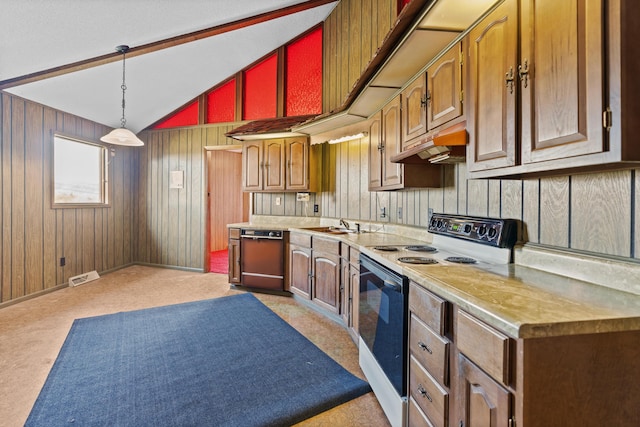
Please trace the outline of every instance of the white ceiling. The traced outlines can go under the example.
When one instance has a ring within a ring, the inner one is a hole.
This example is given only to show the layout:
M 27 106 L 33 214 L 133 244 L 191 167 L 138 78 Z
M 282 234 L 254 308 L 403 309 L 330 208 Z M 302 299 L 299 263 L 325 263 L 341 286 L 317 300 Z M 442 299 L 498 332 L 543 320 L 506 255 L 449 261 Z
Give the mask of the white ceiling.
M 38 72 L 113 53 L 118 45 L 126 44 L 133 48 L 305 2 L 299 0 L 3 0 L 0 21 L 0 82 Z M 126 59 L 126 127 L 137 133 L 187 102 L 325 19 L 337 3 L 332 3 L 230 32 Z M 122 64 L 121 60 L 103 65 L 5 89 L 18 96 L 112 127 L 120 127 Z

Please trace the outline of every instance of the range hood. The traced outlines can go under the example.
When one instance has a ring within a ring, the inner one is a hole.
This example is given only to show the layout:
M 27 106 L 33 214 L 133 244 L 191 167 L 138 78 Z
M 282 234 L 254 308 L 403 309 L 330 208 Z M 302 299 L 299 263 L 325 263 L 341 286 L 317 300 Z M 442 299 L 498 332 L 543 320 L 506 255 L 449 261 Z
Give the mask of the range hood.
M 428 134 L 416 145 L 390 158 L 391 163 L 435 163 L 444 164 L 464 162 L 466 157 L 466 146 L 468 139 L 466 128 L 466 122 L 462 122 L 436 133 Z

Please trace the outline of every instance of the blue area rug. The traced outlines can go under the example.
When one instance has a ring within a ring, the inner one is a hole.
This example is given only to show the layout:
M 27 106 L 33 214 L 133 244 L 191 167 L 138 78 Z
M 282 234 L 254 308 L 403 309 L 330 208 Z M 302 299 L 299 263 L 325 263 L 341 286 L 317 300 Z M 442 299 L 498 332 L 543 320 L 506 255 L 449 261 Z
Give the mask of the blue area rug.
M 26 426 L 284 426 L 296 423 L 370 391 L 367 383 L 352 375 L 250 294 L 240 294 L 228 297 L 75 320 L 60 352 L 26 422 Z

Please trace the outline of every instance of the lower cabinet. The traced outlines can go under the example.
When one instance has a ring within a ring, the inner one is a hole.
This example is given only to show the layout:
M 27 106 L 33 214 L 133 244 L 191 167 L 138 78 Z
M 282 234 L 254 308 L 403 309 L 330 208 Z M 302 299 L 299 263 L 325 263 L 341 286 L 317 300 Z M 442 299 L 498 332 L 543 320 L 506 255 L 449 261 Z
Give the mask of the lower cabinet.
M 503 427 L 543 427 L 554 426 L 573 427 L 614 425 L 631 427 L 640 425 L 640 384 L 637 380 L 640 376 L 640 331 L 610 332 L 529 338 L 514 338 L 412 281 L 409 292 L 409 373 L 408 426 Z
M 312 236 L 312 279 L 311 300 L 318 305 L 332 313 L 336 314 L 340 314 L 340 289 L 341 285 L 340 242 L 335 240 L 323 239 L 319 237 Z
M 234 228 L 229 228 L 228 251 L 228 279 L 230 283 L 240 283 L 241 281 L 240 249 L 240 229 Z
M 310 300 L 327 311 L 334 314 L 341 314 L 341 293 L 342 275 L 340 253 L 340 241 L 327 239 L 302 233 L 291 232 L 289 247 L 289 288 L 291 292 Z

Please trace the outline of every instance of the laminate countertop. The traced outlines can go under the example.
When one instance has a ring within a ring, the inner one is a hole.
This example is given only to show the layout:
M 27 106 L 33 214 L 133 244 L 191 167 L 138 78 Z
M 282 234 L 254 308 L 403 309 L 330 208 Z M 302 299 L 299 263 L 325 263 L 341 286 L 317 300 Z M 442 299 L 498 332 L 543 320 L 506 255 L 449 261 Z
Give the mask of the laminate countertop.
M 345 242 L 380 263 L 408 277 L 412 282 L 425 288 L 492 326 L 515 338 L 530 338 L 640 330 L 640 296 L 634 291 L 640 283 L 640 265 L 631 262 L 602 258 L 528 245 L 516 247 L 516 263 L 479 268 L 473 265 L 431 265 L 397 264 L 394 253 L 380 253 L 371 247 L 380 245 L 430 244 L 429 235 L 417 230 L 404 235 L 385 232 L 374 232 L 337 234 L 313 231 L 309 228 L 284 227 L 284 230 L 315 235 Z M 586 271 L 594 282 L 575 278 Z M 538 264 L 549 265 L 553 272 L 539 268 Z M 607 281 L 614 282 L 604 287 L 600 282 Z M 536 265 L 536 269 L 523 264 Z

